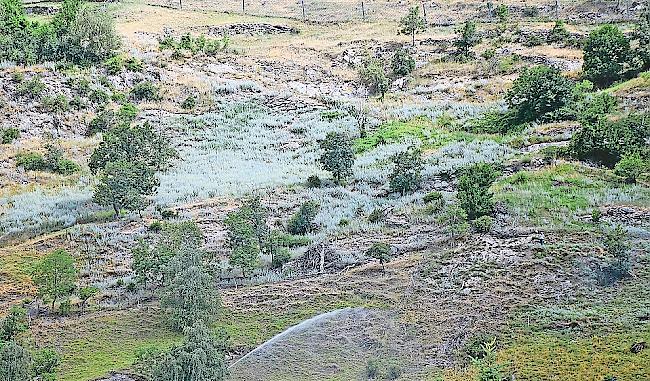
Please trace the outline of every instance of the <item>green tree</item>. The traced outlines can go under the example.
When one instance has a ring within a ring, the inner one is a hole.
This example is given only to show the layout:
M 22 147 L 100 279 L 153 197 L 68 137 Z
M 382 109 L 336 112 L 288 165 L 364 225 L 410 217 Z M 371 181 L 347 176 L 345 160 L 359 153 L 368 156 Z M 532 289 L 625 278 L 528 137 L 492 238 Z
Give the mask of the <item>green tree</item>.
M 377 259 L 380 263 L 382 267 L 382 271 L 385 272 L 385 263 L 389 262 L 392 258 L 392 250 L 390 245 L 386 243 L 382 242 L 376 242 L 366 251 L 366 255 L 371 258 Z
M 26 310 L 24 308 L 17 306 L 13 306 L 9 311 L 9 312 L 0 325 L 0 346 L 2 342 L 6 342 L 14 340 L 16 336 L 22 332 L 26 331 L 28 327 L 27 322 Z
M 257 267 L 259 255 L 270 251 L 270 229 L 267 222 L 268 214 L 266 208 L 262 205 L 259 197 L 251 197 L 243 201 L 243 205 L 237 210 L 228 214 L 224 222 L 228 230 L 228 243 L 231 249 L 230 264 L 241 267 L 244 275 Z
M 499 174 L 490 163 L 479 163 L 470 166 L 463 169 L 459 178 L 457 198 L 458 198 L 460 207 L 466 212 L 469 219 L 473 220 L 483 216 L 492 214 L 494 205 L 492 198 L 492 193 L 488 190 Z
M 393 156 L 392 160 L 394 164 L 393 172 L 389 176 L 389 184 L 391 192 L 398 192 L 402 195 L 416 191 L 420 186 L 422 179 L 421 173 L 424 167 L 424 162 L 422 159 L 422 154 L 420 150 L 412 147 L 407 150 L 408 151 L 401 152 Z
M 563 76 L 559 70 L 542 65 L 524 70 L 521 74 L 514 82 L 512 87 L 506 95 L 506 100 L 510 108 L 516 111 L 517 122 L 524 123 L 536 120 L 567 105 L 572 98 L 574 85 L 571 81 Z
M 423 32 L 426 28 L 425 20 L 420 14 L 420 10 L 418 6 L 410 8 L 408 14 L 401 19 L 399 24 L 400 28 L 399 33 L 406 35 L 410 35 L 412 38 L 412 46 L 415 46 L 415 37 L 416 33 Z
M 354 154 L 352 142 L 348 136 L 342 133 L 330 132 L 322 142 L 320 142 L 320 146 L 323 151 L 320 157 L 319 161 L 324 170 L 331 172 L 337 184 L 341 184 L 342 180 L 352 175 L 352 167 L 354 163 Z
M 74 13 L 74 17 L 69 24 L 65 26 L 65 34 L 60 37 L 61 52 L 66 60 L 83 66 L 88 65 L 99 64 L 116 54 L 121 44 L 120 38 L 116 31 L 113 20 L 107 12 L 98 12 L 85 6 L 75 11 L 65 15 L 65 17 L 72 17 Z M 75 0 L 70 1 L 75 4 Z
M 604 25 L 590 33 L 584 45 L 583 51 L 584 57 L 583 70 L 583 74 L 585 78 L 601 88 L 606 87 L 624 78 L 627 73 L 631 56 L 630 42 L 620 30 L 615 25 Z
M 86 287 L 80 288 L 78 292 L 79 299 L 81 300 L 81 310 L 82 314 L 84 312 L 89 299 L 93 298 L 95 296 L 100 292 L 99 288 L 92 286 L 88 286 Z
M 223 337 L 215 337 L 203 324 L 198 324 L 194 327 L 185 329 L 185 340 L 183 344 L 172 348 L 167 355 L 162 358 L 154 369 L 152 381 L 221 381 L 227 378 L 228 372 L 224 356 L 227 343 Z
M 75 288 L 75 284 L 77 277 L 77 271 L 75 267 L 75 262 L 73 257 L 63 249 L 58 249 L 53 252 L 45 256 L 42 260 L 38 262 L 32 276 L 32 280 L 37 287 L 39 295 L 42 297 L 51 299 L 52 303 L 51 306 L 53 311 L 56 300 L 61 298 L 70 296 Z
M 172 326 L 181 331 L 185 328 L 200 323 L 207 323 L 211 321 L 220 306 L 220 299 L 212 276 L 205 268 L 203 261 L 203 252 L 183 250 L 171 259 L 165 270 L 166 283 L 159 293 L 161 306 L 167 311 Z
M 635 27 L 632 37 L 637 46 L 636 50 L 636 55 L 641 63 L 640 71 L 646 71 L 650 70 L 650 9 L 646 9 L 642 14 L 638 22 Z
M 191 220 L 177 223 L 166 223 L 162 224 L 160 235 L 153 239 L 150 237 L 147 239 L 140 239 L 136 245 L 132 250 L 132 258 L 133 256 L 132 268 L 136 275 L 136 279 L 139 283 L 150 284 L 157 287 L 165 283 L 164 269 L 173 257 L 183 250 L 196 251 L 200 250 L 204 242 L 204 236 L 197 224 Z
M 123 124 L 111 129 L 102 137 L 102 141 L 96 149 L 92 153 L 89 164 L 91 171 L 96 172 L 104 168 L 110 162 L 115 162 L 122 161 L 130 163 L 140 162 L 153 170 L 159 170 L 167 168 L 171 160 L 177 157 L 177 152 L 171 147 L 169 139 L 155 132 L 149 124 L 131 126 Z
M 31 357 L 30 353 L 15 342 L 11 341 L 0 346 L 0 380 L 5 381 L 25 381 L 30 379 L 29 375 L 31 364 Z
M 114 210 L 116 218 L 119 216 L 119 212 L 124 209 L 131 211 L 140 211 L 145 209 L 148 204 L 147 196 L 153 195 L 159 184 L 158 180 L 155 176 L 154 171 L 145 165 L 139 162 L 130 162 L 121 160 L 116 162 L 108 162 L 99 177 L 99 181 L 95 188 L 93 197 L 93 201 L 104 206 L 111 206 Z
M 359 72 L 360 79 L 363 85 L 367 87 L 371 94 L 379 94 L 381 102 L 385 97 L 385 95 L 389 88 L 389 81 L 383 64 L 379 59 L 373 58 L 369 58 L 362 66 Z
M 462 60 L 467 60 L 473 58 L 474 55 L 471 49 L 475 46 L 480 43 L 481 39 L 477 33 L 476 22 L 468 20 L 455 30 L 458 36 L 453 43 L 456 50 L 455 55 Z

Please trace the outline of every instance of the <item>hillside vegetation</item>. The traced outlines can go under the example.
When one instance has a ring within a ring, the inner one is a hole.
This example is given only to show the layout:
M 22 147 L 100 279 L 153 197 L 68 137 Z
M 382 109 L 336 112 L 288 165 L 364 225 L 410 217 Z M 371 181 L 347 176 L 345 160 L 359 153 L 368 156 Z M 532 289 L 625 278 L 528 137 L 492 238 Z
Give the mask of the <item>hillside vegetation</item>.
M 289 0 L 198 1 L 38 2 L 0 0 L 0 381 L 258 381 L 365 380 L 492 381 L 523 380 L 650 381 L 650 8 L 636 1 L 480 2 Z

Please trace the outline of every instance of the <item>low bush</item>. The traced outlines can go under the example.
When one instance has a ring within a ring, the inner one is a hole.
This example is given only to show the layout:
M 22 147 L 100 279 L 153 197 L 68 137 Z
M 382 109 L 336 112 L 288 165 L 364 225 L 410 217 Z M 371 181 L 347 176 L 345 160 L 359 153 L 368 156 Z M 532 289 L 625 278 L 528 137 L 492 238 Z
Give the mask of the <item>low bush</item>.
M 319 205 L 313 201 L 308 201 L 301 205 L 299 209 L 290 219 L 287 224 L 287 231 L 292 234 L 297 235 L 304 235 L 314 230 L 315 226 L 314 221 L 319 209 Z
M 0 134 L 0 143 L 5 144 L 9 144 L 20 137 L 20 131 L 16 128 L 8 128 L 3 130 L 2 130 Z
M 309 188 L 320 188 L 322 184 L 321 179 L 316 175 L 312 175 L 307 178 L 306 186 Z
M 42 155 L 38 153 L 30 152 L 28 153 L 20 153 L 15 157 L 16 161 L 16 165 L 22 167 L 26 170 L 33 170 L 31 171 L 40 170 L 45 170 L 45 161 Z
M 196 97 L 193 95 L 189 95 L 181 104 L 181 108 L 185 109 L 186 110 L 192 110 L 196 107 L 197 101 Z
M 480 233 L 486 233 L 490 232 L 494 223 L 494 219 L 490 216 L 485 215 L 487 216 L 482 216 L 473 221 L 472 220 L 472 225 L 474 229 L 474 230 Z
M 40 98 L 45 90 L 46 86 L 38 75 L 36 75 L 26 81 L 24 81 L 17 87 L 16 91 L 18 95 L 27 97 L 33 99 Z
M 395 166 L 392 173 L 389 176 L 389 184 L 391 192 L 398 192 L 402 195 L 416 191 L 420 186 L 422 179 L 421 173 L 424 167 L 424 162 L 422 158 L 422 152 L 418 149 L 410 148 L 407 151 L 396 154 L 392 159 Z
M 630 114 L 617 121 L 602 119 L 596 123 L 583 125 L 579 131 L 574 134 L 570 146 L 570 151 L 572 155 L 581 160 L 591 160 L 612 168 L 623 156 L 637 152 L 643 156 L 648 156 L 648 146 L 647 142 L 650 137 L 650 131 L 649 114 Z
M 47 111 L 51 113 L 63 113 L 69 110 L 70 106 L 68 99 L 63 94 L 59 94 L 55 96 L 45 96 L 41 98 L 41 106 Z
M 372 211 L 368 216 L 368 222 L 373 223 L 377 223 L 381 221 L 385 218 L 385 213 L 383 209 L 377 208 Z
M 160 99 L 159 90 L 152 82 L 148 81 L 144 81 L 135 85 L 131 90 L 130 95 L 133 100 L 138 101 L 145 101 L 143 100 L 151 101 L 155 101 Z
M 105 61 L 103 65 L 109 75 L 116 75 L 122 72 L 124 68 L 125 63 L 123 57 L 119 55 L 117 55 Z
M 633 57 L 629 39 L 614 25 L 604 25 L 591 32 L 585 42 L 583 52 L 584 59 L 583 68 L 583 74 L 584 78 L 592 82 L 598 87 L 603 88 L 629 76 L 634 66 L 631 61 Z
M 411 55 L 406 50 L 402 49 L 398 49 L 394 54 L 392 58 L 391 64 L 391 68 L 394 75 L 400 77 L 406 76 L 410 74 L 415 68 L 415 61 Z
M 650 172 L 650 164 L 648 160 L 641 157 L 641 155 L 637 152 L 629 154 L 622 157 L 620 161 L 614 166 L 614 173 L 619 176 L 625 179 L 626 182 L 635 183 L 641 176 L 644 173 Z

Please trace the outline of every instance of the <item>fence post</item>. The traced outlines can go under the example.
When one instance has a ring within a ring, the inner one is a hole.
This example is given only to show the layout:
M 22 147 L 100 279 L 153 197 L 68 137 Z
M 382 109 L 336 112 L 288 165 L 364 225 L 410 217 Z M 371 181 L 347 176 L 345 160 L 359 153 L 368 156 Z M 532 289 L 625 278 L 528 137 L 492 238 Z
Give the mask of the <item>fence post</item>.
M 362 18 L 365 22 L 366 17 L 365 12 L 365 8 L 364 1 L 362 0 L 361 3 L 362 14 Z
M 245 0 L 242 0 L 242 13 L 245 13 Z
M 306 19 L 306 16 L 304 0 L 301 0 L 302 10 L 303 17 L 303 21 L 307 20 Z
M 423 12 L 423 17 L 425 25 L 427 24 L 427 18 L 426 7 L 424 2 L 423 0 L 421 4 Z

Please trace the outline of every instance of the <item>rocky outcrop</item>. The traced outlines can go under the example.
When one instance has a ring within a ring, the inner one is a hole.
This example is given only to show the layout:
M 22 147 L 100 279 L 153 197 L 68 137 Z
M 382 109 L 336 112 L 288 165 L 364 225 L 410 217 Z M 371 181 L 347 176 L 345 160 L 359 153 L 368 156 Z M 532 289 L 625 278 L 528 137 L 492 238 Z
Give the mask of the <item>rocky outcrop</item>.
M 298 34 L 299 30 L 293 27 L 282 25 L 277 25 L 262 23 L 248 23 L 244 24 L 232 24 L 210 27 L 208 30 L 208 34 L 217 36 L 228 35 L 246 35 L 250 36 L 284 34 Z

